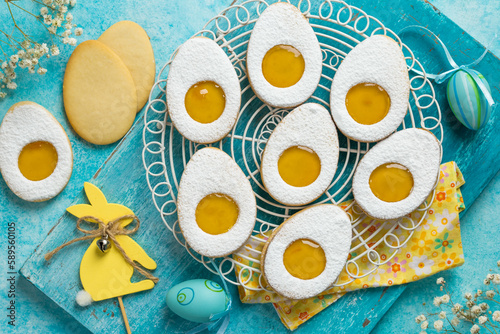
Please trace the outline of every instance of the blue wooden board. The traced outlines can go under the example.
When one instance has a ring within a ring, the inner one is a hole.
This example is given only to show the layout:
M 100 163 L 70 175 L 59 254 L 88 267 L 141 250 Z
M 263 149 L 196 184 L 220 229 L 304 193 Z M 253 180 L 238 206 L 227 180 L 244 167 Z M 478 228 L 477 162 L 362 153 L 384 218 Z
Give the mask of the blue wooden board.
M 170 315 L 164 304 L 165 290 L 172 284 L 193 277 L 210 277 L 202 266 L 195 263 L 169 235 L 159 221 L 149 199 L 145 182 L 136 182 L 144 178 L 140 156 L 142 149 L 140 144 L 142 133 L 140 122 L 121 144 L 96 176 L 92 182 L 103 188 L 110 201 L 118 201 L 131 207 L 144 221 L 141 231 L 134 237 L 160 265 L 156 272 L 162 279 L 159 285 L 152 291 L 124 298 L 131 323 L 139 328 L 146 328 L 143 322 L 146 318 L 151 329 L 181 331 L 189 329 L 192 325 Z M 81 244 L 64 250 L 64 266 L 60 256 L 48 267 L 39 256 L 62 242 L 61 235 L 68 239 L 75 236 L 73 217 L 64 216 L 23 268 L 22 273 L 41 290 L 83 324 L 95 331 L 109 332 L 110 328 L 121 331 L 121 322 L 116 304 L 104 302 L 83 310 L 75 306 L 73 296 L 79 288 L 78 269 L 79 260 L 86 247 Z M 488 128 L 476 134 L 467 131 L 462 127 L 452 128 L 455 124 L 448 119 L 443 122 L 446 127 L 445 160 L 456 159 L 463 170 L 468 183 L 475 186 L 463 189 L 467 204 L 472 202 L 498 168 L 498 156 L 498 142 L 490 140 L 498 129 L 498 124 L 493 117 Z M 404 287 L 395 287 L 388 289 L 371 289 L 349 295 L 301 327 L 299 331 L 329 331 L 334 326 L 339 332 L 368 330 L 372 327 L 404 289 Z M 437 33 L 442 26 L 453 36 L 461 36 L 462 31 L 447 19 L 435 13 L 429 5 L 419 2 L 404 4 L 398 3 L 398 10 L 384 12 L 376 9 L 381 7 L 379 2 L 361 3 L 352 3 L 364 8 L 367 12 L 379 18 L 390 28 L 396 31 L 411 21 L 411 17 L 425 18 L 430 23 L 429 27 Z M 237 302 L 229 332 L 236 332 L 242 323 L 253 322 L 257 332 L 273 332 L 284 329 L 275 315 L 269 317 L 270 305 L 242 305 Z M 493 77 L 487 76 L 490 81 L 498 83 L 498 60 L 489 55 L 478 69 L 484 73 L 491 73 Z M 460 55 L 458 50 L 466 48 L 480 53 L 480 47 L 466 34 L 456 44 L 450 45 L 453 55 Z M 482 158 L 484 175 L 473 174 L 473 165 L 466 162 L 477 159 Z M 140 312 L 130 311 L 143 309 L 146 304 L 149 309 L 147 316 Z M 439 97 L 441 105 L 445 106 L 441 90 Z M 483 64 L 495 70 L 480 69 Z M 174 49 L 182 40 L 168 47 Z M 487 143 L 477 150 L 480 141 Z M 83 196 L 79 196 L 75 201 L 84 201 Z M 498 99 L 498 84 L 494 96 Z M 453 40 L 445 40 L 445 43 L 452 44 Z M 448 132 L 453 139 L 448 142 Z M 430 66 L 430 58 L 425 58 Z

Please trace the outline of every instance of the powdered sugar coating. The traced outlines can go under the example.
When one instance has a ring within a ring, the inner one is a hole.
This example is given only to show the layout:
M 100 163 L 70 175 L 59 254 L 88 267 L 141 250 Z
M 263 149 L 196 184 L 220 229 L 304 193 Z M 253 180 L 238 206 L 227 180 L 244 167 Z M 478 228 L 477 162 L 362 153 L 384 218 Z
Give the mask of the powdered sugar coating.
M 188 244 L 199 254 L 209 257 L 220 257 L 232 253 L 242 246 L 251 234 L 256 221 L 256 200 L 250 183 L 241 170 L 231 157 L 221 150 L 214 148 L 204 148 L 195 153 L 187 164 L 182 176 L 178 191 L 177 208 L 180 228 Z M 195 214 L 198 204 L 204 197 L 214 193 L 219 193 L 231 197 L 238 206 L 239 213 L 236 223 L 228 232 L 216 235 L 206 233 L 197 224 Z
M 307 103 L 296 108 L 286 116 L 281 121 L 270 136 L 262 156 L 261 173 L 264 184 L 270 195 L 278 201 L 287 205 L 301 205 L 311 202 L 319 197 L 331 183 L 336 171 L 339 154 L 338 136 L 335 125 L 328 111 L 319 104 Z M 321 162 L 321 171 L 316 180 L 308 186 L 300 187 L 291 186 L 281 178 L 278 168 L 278 161 L 282 153 L 287 149 L 294 146 L 304 146 L 314 151 L 318 156 Z
M 188 140 L 199 143 L 212 143 L 221 139 L 229 133 L 235 124 L 241 101 L 241 89 L 236 72 L 226 54 L 213 40 L 203 37 L 194 37 L 185 42 L 179 49 L 171 64 L 167 82 L 167 89 L 166 98 L 169 114 L 176 129 Z M 210 123 L 205 124 L 195 121 L 187 112 L 185 106 L 185 96 L 191 86 L 201 81 L 213 81 L 223 89 L 226 101 L 224 111 L 218 119 Z
M 68 182 L 72 172 L 73 158 L 71 145 L 65 131 L 55 118 L 44 107 L 32 102 L 22 102 L 14 105 L 7 112 L 0 126 L 0 171 L 8 187 L 19 197 L 27 201 L 36 202 L 44 201 L 53 198 L 62 191 Z M 41 181 L 33 181 L 26 179 L 19 169 L 18 162 L 19 155 L 24 147 L 29 144 L 38 141 L 43 141 L 51 143 L 57 151 L 58 157 L 57 165 L 51 175 Z
M 352 235 L 350 219 L 344 211 L 336 205 L 326 204 L 309 207 L 292 216 L 278 227 L 266 244 L 261 261 L 265 278 L 271 287 L 282 296 L 292 299 L 303 299 L 315 296 L 324 291 L 333 284 L 345 265 L 350 248 Z M 326 263 L 324 271 L 318 276 L 309 280 L 305 280 L 292 276 L 287 270 L 283 262 L 284 253 L 290 244 L 299 239 L 311 239 L 320 245 L 325 253 Z
M 268 7 L 260 16 L 254 27 L 249 41 L 247 55 L 247 65 L 249 81 L 255 93 L 262 101 L 271 106 L 287 108 L 299 105 L 308 99 L 314 92 L 319 82 L 322 69 L 322 53 L 316 35 L 304 16 L 295 6 L 287 3 L 276 3 Z M 302 77 L 295 85 L 285 88 L 275 87 L 266 80 L 262 72 L 262 62 L 265 55 L 272 47 L 283 44 L 293 46 L 301 53 L 305 62 L 305 68 Z
M 362 159 L 358 165 L 353 178 L 353 194 L 356 201 L 365 213 L 374 218 L 381 219 L 395 219 L 411 213 L 425 200 L 434 187 L 439 174 L 439 168 L 441 160 L 441 146 L 435 136 L 427 130 L 413 128 L 396 132 L 391 136 L 375 145 Z M 398 163 L 406 167 L 413 176 L 414 185 L 409 197 L 397 202 L 385 202 L 376 197 L 371 190 L 369 184 L 369 178 L 375 168 L 386 163 Z
M 351 50 L 341 64 L 333 79 L 330 98 L 330 105 L 333 118 L 340 131 L 346 136 L 357 141 L 368 142 L 378 141 L 386 137 L 396 130 L 403 120 L 407 111 L 410 85 L 407 67 L 403 54 L 398 44 L 392 39 L 386 36 L 376 35 L 368 38 Z M 390 98 L 390 107 L 387 115 L 380 122 L 370 125 L 360 124 L 351 117 L 346 108 L 346 95 L 351 88 L 359 83 L 375 83 L 384 88 Z

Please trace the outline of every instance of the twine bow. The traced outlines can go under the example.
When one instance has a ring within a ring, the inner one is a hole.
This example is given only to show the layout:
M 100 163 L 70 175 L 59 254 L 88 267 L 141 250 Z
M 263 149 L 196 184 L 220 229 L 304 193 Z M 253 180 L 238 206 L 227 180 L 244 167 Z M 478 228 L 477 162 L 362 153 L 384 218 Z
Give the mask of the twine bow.
M 440 39 L 440 38 L 427 28 L 417 25 L 413 25 L 404 28 L 399 32 L 400 36 L 402 32 L 414 29 L 418 29 L 423 30 L 435 38 L 436 40 L 442 48 L 444 52 L 448 62 L 452 69 L 439 74 L 426 73 L 427 77 L 434 80 L 438 85 L 444 82 L 456 72 L 462 70 L 470 75 L 488 102 L 489 106 L 494 107 L 495 103 L 491 94 L 485 85 L 476 73 L 469 68 L 476 65 L 485 57 L 488 52 L 489 45 L 477 60 L 468 64 L 459 66 L 452 57 L 444 43 Z M 410 70 L 420 75 L 424 76 L 424 73 L 413 68 Z M 496 34 L 490 44 L 497 38 Z
M 115 237 L 118 235 L 130 235 L 138 231 L 140 225 L 140 221 L 138 217 L 134 215 L 123 215 L 106 224 L 98 218 L 93 216 L 86 216 L 80 217 L 77 221 L 77 228 L 79 231 L 89 235 L 73 239 L 61 245 L 45 255 L 44 257 L 46 261 L 48 261 L 63 248 L 76 242 L 91 239 L 98 237 L 108 238 L 112 240 L 112 241 L 127 263 L 144 276 L 156 283 L 160 280 L 131 260 Z M 90 220 L 95 221 L 100 226 L 96 229 L 85 229 L 80 226 L 81 222 Z M 133 219 L 137 224 L 131 229 L 125 229 L 120 227 L 120 223 L 126 219 Z

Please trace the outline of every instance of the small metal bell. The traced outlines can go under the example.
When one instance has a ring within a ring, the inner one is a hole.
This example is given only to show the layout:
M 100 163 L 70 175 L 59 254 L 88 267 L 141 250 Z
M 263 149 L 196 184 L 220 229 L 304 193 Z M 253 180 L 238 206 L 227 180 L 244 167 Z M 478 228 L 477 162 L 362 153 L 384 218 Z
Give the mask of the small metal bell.
M 102 238 L 98 239 L 96 243 L 97 246 L 102 253 L 104 253 L 108 252 L 111 246 L 111 243 L 106 236 Z

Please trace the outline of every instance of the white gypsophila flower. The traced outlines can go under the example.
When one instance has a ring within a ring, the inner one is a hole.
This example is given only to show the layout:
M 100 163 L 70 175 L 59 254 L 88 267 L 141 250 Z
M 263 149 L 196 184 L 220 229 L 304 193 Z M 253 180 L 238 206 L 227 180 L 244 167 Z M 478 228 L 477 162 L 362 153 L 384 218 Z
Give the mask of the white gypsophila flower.
M 489 298 L 493 298 L 495 296 L 495 292 L 493 290 L 490 290 L 486 291 L 486 297 Z
M 63 5 L 63 0 L 54 0 L 54 2 L 56 6 L 60 6 Z
M 12 72 L 8 74 L 8 79 L 13 80 L 15 80 L 17 76 L 15 72 Z
M 478 306 L 482 309 L 481 310 L 485 311 L 489 309 L 489 305 L 488 304 L 483 302 L 484 303 L 482 303 Z
M 433 304 L 437 307 L 439 307 L 440 306 L 442 302 L 441 297 L 435 297 L 433 301 Z
M 468 292 L 469 293 L 465 293 L 464 297 L 466 297 L 464 298 L 469 300 L 472 299 L 472 294 Z
M 5 61 L 4 61 L 1 66 L 2 69 L 6 69 L 8 65 L 9 64 Z
M 67 6 L 63 5 L 59 7 L 59 12 L 62 13 L 66 13 L 68 10 Z
M 425 319 L 425 316 L 421 315 L 420 315 L 416 317 L 415 320 L 416 323 L 419 324 L 423 321 L 426 320 L 421 317 L 424 317 Z
M 439 314 L 439 318 L 441 319 L 445 319 L 446 317 L 446 312 L 445 311 L 441 311 Z
M 471 327 L 470 332 L 472 334 L 474 334 L 479 333 L 480 327 L 476 324 L 475 324 Z
M 493 320 L 497 322 L 500 322 L 500 311 L 496 310 L 498 311 L 493 312 L 492 317 Z
M 477 315 L 482 313 L 482 311 L 481 307 L 480 307 L 476 305 L 475 305 L 471 308 L 471 312 Z
M 73 26 L 72 24 L 68 23 L 67 22 L 64 26 L 64 29 L 68 30 L 72 30 Z
M 455 317 L 450 321 L 453 327 L 454 326 L 458 326 L 458 325 L 460 322 L 460 320 L 456 317 Z
M 494 275 L 492 274 L 487 274 L 486 279 L 490 280 L 491 281 L 494 277 Z
M 63 19 L 59 18 L 55 18 L 52 23 L 53 26 L 57 27 L 61 27 L 62 25 Z
M 69 43 L 71 46 L 75 46 L 77 42 L 76 38 L 69 38 Z
M 62 40 L 63 44 L 69 44 L 69 37 L 64 37 Z
M 443 328 L 443 321 L 439 320 L 438 320 L 434 322 L 434 327 L 437 331 L 441 331 Z
M 441 277 L 437 279 L 436 283 L 439 285 L 444 284 L 445 282 L 444 278 L 442 277 Z
M 19 56 L 16 54 L 10 56 L 10 60 L 15 63 L 17 63 L 19 60 Z
M 500 268 L 500 260 L 497 261 L 497 266 L 499 266 Z
M 59 55 L 60 51 L 58 47 L 56 46 L 58 45 L 52 45 L 50 49 L 50 52 L 52 56 L 56 56 Z
M 68 23 L 72 22 L 73 18 L 74 18 L 72 14 L 70 13 L 69 12 L 66 16 L 66 20 Z
M 17 54 L 21 60 L 23 58 L 26 56 L 26 53 L 24 49 L 22 49 L 18 51 Z
M 4 92 L 0 92 L 0 98 L 5 98 L 7 94 Z
M 50 33 L 55 34 L 53 35 L 57 34 L 57 26 L 50 26 L 48 29 Z
M 469 308 L 470 308 L 476 304 L 471 300 L 470 300 L 466 302 L 466 306 Z
M 496 283 L 496 285 L 500 284 L 500 274 L 495 274 L 493 280 L 492 280 L 495 285 Z
M 43 15 L 43 20 L 44 24 L 49 25 L 53 24 L 52 23 L 52 16 L 50 15 L 45 15 L 44 17 Z
M 74 7 L 77 3 L 77 1 L 75 0 L 70 0 L 70 6 Z
M 483 291 L 480 289 L 477 290 L 477 295 L 480 296 L 482 295 Z
M 13 82 L 9 82 L 6 86 L 8 89 L 13 90 L 17 89 L 17 84 Z
M 426 331 L 422 331 L 418 334 L 427 334 L 427 332 Z
M 52 5 L 53 0 L 43 0 L 43 3 L 48 6 Z
M 31 60 L 31 64 L 33 65 L 37 65 L 39 61 L 38 58 L 34 58 L 32 59 Z
M 486 316 L 480 316 L 478 319 L 479 324 L 481 324 L 481 325 L 485 323 L 488 319 Z
M 47 69 L 40 67 L 37 71 L 37 72 L 39 75 L 43 75 L 47 73 Z
M 63 37 L 69 37 L 67 36 L 71 35 L 72 31 L 70 30 L 66 30 L 60 35 Z
M 0 80 L 3 80 L 5 76 L 4 74 L 0 72 Z
M 484 279 L 483 283 L 486 285 L 489 285 L 491 281 L 487 279 Z
M 80 28 L 76 28 L 75 31 L 75 35 L 77 36 L 81 36 L 83 33 L 83 28 L 79 27 Z
M 48 8 L 46 7 L 42 7 L 40 10 L 40 14 L 43 16 L 48 14 Z
M 13 62 L 12 60 L 8 62 L 9 66 L 11 69 L 15 69 L 17 66 L 17 62 Z
M 450 296 L 447 294 L 446 294 L 442 296 L 441 299 L 442 303 L 446 304 L 449 303 L 450 299 Z
M 427 320 L 425 322 L 424 320 L 421 324 L 421 328 L 422 330 L 426 330 L 428 328 L 428 324 L 429 324 Z
M 29 69 L 29 73 L 32 74 L 33 74 L 37 71 L 35 71 L 35 67 L 33 66 L 32 65 Z

